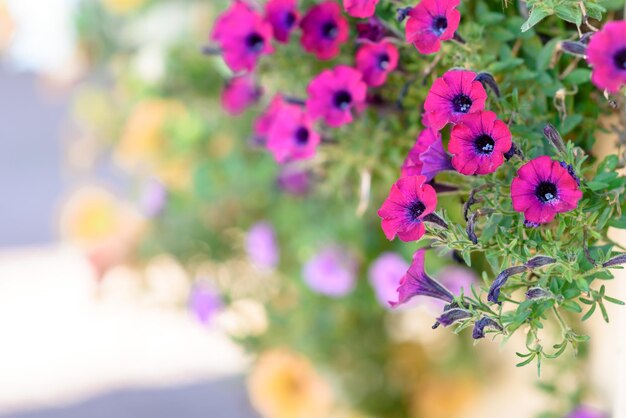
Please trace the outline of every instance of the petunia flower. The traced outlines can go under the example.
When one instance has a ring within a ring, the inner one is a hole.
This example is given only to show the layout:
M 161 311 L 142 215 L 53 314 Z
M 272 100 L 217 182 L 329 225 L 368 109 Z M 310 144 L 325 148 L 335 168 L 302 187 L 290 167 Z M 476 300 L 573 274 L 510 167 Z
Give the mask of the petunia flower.
M 442 325 L 445 327 L 449 326 L 456 322 L 473 317 L 472 316 L 471 312 L 464 309 L 458 308 L 450 308 L 452 309 L 445 310 L 442 315 L 437 318 L 437 323 Z
M 440 283 L 432 278 L 426 273 L 424 267 L 425 255 L 426 249 L 420 249 L 414 254 L 412 263 L 405 275 L 403 276 L 397 289 L 397 301 L 389 301 L 390 306 L 394 307 L 407 302 L 415 296 L 427 296 L 433 298 L 442 300 L 450 304 L 454 300 L 454 295 Z
M 603 413 L 596 409 L 585 405 L 580 405 L 569 413 L 566 418 L 607 418 L 608 416 L 607 414 Z
M 268 149 L 274 156 L 275 160 L 279 163 L 283 163 L 290 161 L 309 159 L 315 155 L 316 149 L 320 142 L 320 137 L 313 128 L 313 121 L 301 106 L 289 104 L 284 104 L 276 113 L 268 132 L 266 145 Z
M 367 87 L 362 80 L 362 75 L 358 70 L 341 64 L 333 69 L 323 71 L 309 83 L 307 90 L 308 96 L 306 107 L 310 116 L 315 119 L 323 118 L 330 127 L 338 127 L 350 123 L 353 119 L 353 109 L 359 110 L 365 102 Z
M 428 181 L 432 180 L 439 172 L 452 169 L 451 158 L 444 150 L 442 140 L 441 133 L 430 128 L 425 128 L 419 135 L 414 145 L 408 154 L 401 168 L 401 176 L 424 175 Z
M 367 21 L 356 23 L 357 36 L 357 40 L 365 40 L 373 42 L 378 42 L 382 40 L 385 36 L 386 32 L 386 28 L 378 18 L 374 16 L 375 17 L 370 17 Z
M 358 51 L 356 57 L 356 68 L 363 74 L 363 79 L 367 85 L 374 87 L 380 86 L 384 84 L 387 78 L 388 74 L 396 69 L 398 63 L 399 55 L 397 48 L 391 43 L 387 41 L 382 41 L 378 43 L 365 43 Z
M 253 225 L 249 230 L 246 236 L 246 250 L 249 260 L 256 266 L 264 270 L 273 270 L 279 262 L 279 250 L 274 229 L 269 222 L 262 221 Z
M 607 90 L 611 93 L 618 93 L 621 87 L 626 84 L 626 21 L 615 21 L 606 23 L 600 31 L 592 35 L 591 39 L 587 48 L 587 58 L 592 70 L 591 80 L 598 88 Z
M 239 115 L 249 107 L 257 103 L 263 92 L 262 88 L 256 83 L 253 75 L 249 74 L 245 74 L 240 76 L 237 76 L 228 81 L 222 93 L 221 100 L 223 108 L 229 113 L 233 115 Z
M 375 292 L 377 299 L 382 306 L 387 307 L 389 300 L 395 297 L 400 281 L 405 274 L 409 266 L 402 256 L 393 252 L 387 252 L 380 255 L 371 265 L 368 271 L 368 277 L 371 285 Z
M 254 122 L 254 133 L 256 140 L 259 144 L 265 144 L 267 141 L 267 136 L 272 125 L 275 117 L 281 108 L 288 105 L 282 97 L 281 95 L 277 94 L 272 99 L 272 100 L 266 109 Z
M 288 43 L 291 32 L 298 26 L 300 16 L 296 7 L 296 0 L 269 0 L 265 6 L 265 15 L 266 19 L 271 25 L 273 29 L 273 33 L 276 40 L 281 43 Z
M 228 10 L 217 18 L 210 38 L 218 44 L 223 57 L 227 65 L 235 72 L 253 70 L 260 56 L 264 54 L 269 54 L 273 52 L 271 41 L 273 32 L 272 27 L 263 17 L 241 1 L 235 1 Z
M 449 70 L 441 77 L 435 80 L 426 98 L 424 106 L 427 116 L 429 125 L 432 129 L 440 130 L 448 123 L 458 123 L 465 115 L 483 111 L 487 97 L 486 91 L 480 82 L 476 80 L 476 73 L 464 70 Z
M 459 4 L 461 0 L 422 0 L 418 5 L 412 8 L 408 14 L 408 19 L 405 28 L 405 34 L 407 42 L 413 43 L 419 52 L 423 54 L 431 54 L 440 50 L 440 41 L 452 39 L 459 25 L 460 19 L 460 14 L 456 8 Z
M 349 26 L 347 21 L 343 16 L 339 5 L 332 1 L 325 1 L 312 7 L 306 14 L 300 23 L 302 31 L 301 43 L 304 49 L 308 52 L 314 53 L 319 60 L 328 60 L 333 58 L 340 52 L 340 45 L 348 40 L 349 36 Z
M 344 296 L 353 290 L 356 282 L 357 264 L 354 256 L 341 247 L 331 246 L 322 250 L 306 263 L 303 269 L 304 282 L 314 291 L 321 294 L 333 297 L 339 297 Z
M 365 18 L 373 16 L 375 12 L 376 6 L 380 0 L 343 0 L 343 4 L 346 11 L 350 16 L 358 18 Z
M 222 307 L 222 301 L 216 290 L 208 284 L 198 282 L 193 286 L 190 292 L 188 306 L 193 315 L 203 324 L 209 324 Z
M 576 208 L 582 195 L 575 178 L 556 161 L 547 156 L 541 156 L 526 163 L 517 171 L 517 176 L 513 181 L 511 187 L 511 196 L 514 210 L 524 213 L 526 224 L 535 226 L 551 222 L 557 213 L 567 212 Z
M 382 228 L 387 238 L 391 240 L 398 236 L 401 240 L 406 242 L 418 240 L 425 234 L 424 217 L 435 210 L 437 202 L 436 192 L 433 187 L 425 183 L 427 177 L 421 176 L 407 176 L 399 179 L 392 187 L 388 197 L 377 213 L 382 219 Z
M 488 317 L 484 316 L 478 320 L 475 324 L 472 334 L 473 339 L 481 339 L 485 337 L 485 329 L 493 329 L 499 331 L 504 331 L 501 325 L 493 319 Z
M 284 192 L 296 196 L 303 196 L 308 193 L 312 186 L 311 172 L 297 167 L 284 167 L 278 175 L 276 180 L 278 187 Z
M 509 151 L 512 145 L 511 134 L 506 124 L 498 119 L 494 112 L 484 111 L 466 115 L 452 130 L 448 149 L 453 155 L 452 164 L 457 171 L 465 175 L 472 175 L 477 174 L 482 175 L 492 173 L 504 162 L 504 154 Z

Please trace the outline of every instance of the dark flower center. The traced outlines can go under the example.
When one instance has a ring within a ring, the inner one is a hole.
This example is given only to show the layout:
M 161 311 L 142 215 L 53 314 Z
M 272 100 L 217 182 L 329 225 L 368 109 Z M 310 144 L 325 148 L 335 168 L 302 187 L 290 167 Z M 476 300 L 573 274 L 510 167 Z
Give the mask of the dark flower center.
M 622 48 L 624 49 L 620 49 L 614 56 L 613 58 L 616 66 L 619 70 L 626 70 L 626 48 Z
M 246 45 L 251 51 L 255 52 L 259 52 L 263 49 L 264 45 L 265 42 L 263 37 L 257 33 L 251 33 L 246 37 L 245 41 Z
M 406 209 L 408 209 L 408 213 L 411 220 L 412 221 L 416 221 L 424 212 L 426 208 L 424 204 L 420 201 L 418 200 L 414 202 Z
M 295 135 L 295 139 L 297 144 L 300 145 L 305 145 L 308 143 L 309 137 L 309 130 L 305 127 L 300 127 L 296 130 Z
M 296 16 L 293 12 L 289 12 L 285 15 L 284 19 L 284 23 L 285 27 L 290 28 L 293 26 L 296 20 Z
M 470 97 L 464 94 L 459 94 L 454 97 L 452 101 L 453 106 L 453 110 L 457 113 L 467 113 L 470 109 L 473 103 Z
M 333 99 L 333 104 L 338 108 L 342 110 L 345 110 L 351 105 L 352 101 L 352 96 L 348 91 L 342 90 L 335 93 Z
M 386 53 L 384 53 L 380 55 L 378 59 L 378 65 L 380 69 L 384 71 L 385 70 L 387 69 L 389 65 L 390 59 L 389 55 Z
M 326 38 L 332 40 L 334 40 L 338 35 L 338 28 L 335 22 L 331 21 L 332 22 L 327 22 L 323 24 L 322 29 L 322 35 Z
M 478 153 L 488 155 L 492 153 L 494 149 L 495 142 L 492 137 L 486 134 L 479 135 L 474 141 L 474 145 Z
M 448 24 L 447 20 L 445 16 L 437 16 L 433 21 L 432 28 L 434 33 L 438 36 L 440 36 L 447 29 L 448 25 Z
M 548 203 L 556 199 L 557 199 L 557 188 L 555 184 L 551 182 L 543 181 L 537 186 L 535 190 L 535 194 L 539 199 L 542 203 Z

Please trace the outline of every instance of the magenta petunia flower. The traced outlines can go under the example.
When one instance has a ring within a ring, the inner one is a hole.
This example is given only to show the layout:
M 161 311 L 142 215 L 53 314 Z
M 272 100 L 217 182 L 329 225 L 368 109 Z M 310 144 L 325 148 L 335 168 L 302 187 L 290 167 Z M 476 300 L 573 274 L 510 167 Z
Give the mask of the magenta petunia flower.
M 332 246 L 322 250 L 306 263 L 303 269 L 303 277 L 308 286 L 315 292 L 329 296 L 336 297 L 341 297 L 351 292 L 354 288 L 356 280 L 357 267 L 357 263 L 353 255 L 344 249 L 339 247 Z
M 304 169 L 297 167 L 284 167 L 280 172 L 277 178 L 277 186 L 284 192 L 296 196 L 304 196 L 309 192 L 312 186 L 312 182 L 311 173 Z
M 428 181 L 432 180 L 439 172 L 452 169 L 451 159 L 444 149 L 442 141 L 441 132 L 426 128 L 421 132 L 412 148 L 406 158 L 401 168 L 401 177 L 420 175 L 424 175 Z
M 424 265 L 426 249 L 420 249 L 414 254 L 412 263 L 405 275 L 403 276 L 397 289 L 397 301 L 388 301 L 392 308 L 409 301 L 413 296 L 426 296 L 442 300 L 449 303 L 453 302 L 454 295 L 443 285 L 429 276 L 425 271 Z
M 340 65 L 331 70 L 325 70 L 312 80 L 307 88 L 308 96 L 306 107 L 310 116 L 315 119 L 323 118 L 330 127 L 338 127 L 351 122 L 353 118 L 353 109 L 360 110 L 363 106 L 366 98 L 367 86 L 363 81 L 361 73 L 355 69 L 344 65 Z
M 388 307 L 388 301 L 396 297 L 398 287 L 401 279 L 409 268 L 409 264 L 399 254 L 391 252 L 387 252 L 380 255 L 371 265 L 368 272 L 368 276 L 370 283 L 374 290 L 378 301 L 384 307 Z
M 380 86 L 384 84 L 389 73 L 396 69 L 398 62 L 399 56 L 397 48 L 391 43 L 387 41 L 383 41 L 378 43 L 365 43 L 358 51 L 356 57 L 356 68 L 363 74 L 363 79 L 367 85 L 374 87 Z
M 265 270 L 273 270 L 279 262 L 280 255 L 275 233 L 274 229 L 269 222 L 262 221 L 253 225 L 248 232 L 246 236 L 246 250 L 249 260 L 256 266 Z
M 407 176 L 399 179 L 392 187 L 388 197 L 377 213 L 382 219 L 382 228 L 387 238 L 391 241 L 397 235 L 401 240 L 406 242 L 418 240 L 425 234 L 425 228 L 423 222 L 424 217 L 435 210 L 437 203 L 436 193 L 432 186 L 425 184 L 426 176 Z
M 281 108 L 288 105 L 281 96 L 277 94 L 272 99 L 272 100 L 264 112 L 258 117 L 254 123 L 254 134 L 258 143 L 263 144 L 267 142 L 267 136 L 273 123 L 275 117 Z
M 487 97 L 485 89 L 479 81 L 475 80 L 476 73 L 464 70 L 449 70 L 441 77 L 435 80 L 426 98 L 424 106 L 427 116 L 429 125 L 432 129 L 440 130 L 449 122 L 456 123 L 467 114 L 483 111 Z
M 313 121 L 300 105 L 286 104 L 279 109 L 275 115 L 267 136 L 267 148 L 274 156 L 275 160 L 279 163 L 284 163 L 290 161 L 308 159 L 314 156 L 317 148 L 320 142 L 320 137 L 313 128 Z
M 607 90 L 612 93 L 618 93 L 621 87 L 626 84 L 626 21 L 615 21 L 606 23 L 603 28 L 592 36 L 587 49 L 587 59 L 592 68 L 592 81 L 597 87 Z
M 196 283 L 192 288 L 190 292 L 188 306 L 193 315 L 203 324 L 209 324 L 222 307 L 222 301 L 217 291 L 211 285 L 204 283 Z
M 607 418 L 607 415 L 599 411 L 588 406 L 581 405 L 568 414 L 566 418 Z
M 273 32 L 270 24 L 264 20 L 262 16 L 240 1 L 235 1 L 230 8 L 219 17 L 216 21 L 210 38 L 219 45 L 222 55 L 227 65 L 235 72 L 246 70 L 251 71 L 255 67 L 259 57 L 264 54 L 269 54 L 273 52 L 271 41 Z
M 296 7 L 296 0 L 270 0 L 266 3 L 265 10 L 266 19 L 272 26 L 274 36 L 276 40 L 282 43 L 287 43 L 293 29 L 297 26 L 300 17 Z
M 492 173 L 504 162 L 504 154 L 508 152 L 512 146 L 511 133 L 506 124 L 498 119 L 494 112 L 484 111 L 466 115 L 452 130 L 448 149 L 453 155 L 452 164 L 457 171 L 465 175 L 472 175 L 477 174 L 482 175 Z
M 380 0 L 343 0 L 343 4 L 346 11 L 350 16 L 358 18 L 365 18 L 373 16 L 375 12 L 376 6 Z
M 557 213 L 570 211 L 577 207 L 578 201 L 583 197 L 575 178 L 558 162 L 547 156 L 541 156 L 530 161 L 522 166 L 517 172 L 517 176 L 513 181 L 511 187 L 511 196 L 514 210 L 524 213 L 527 225 L 532 226 L 551 222 Z
M 302 31 L 301 43 L 304 49 L 308 52 L 314 53 L 319 60 L 328 60 L 333 58 L 340 52 L 340 45 L 348 40 L 349 36 L 349 26 L 347 21 L 343 16 L 339 5 L 332 1 L 325 1 L 312 7 L 306 14 L 300 23 Z
M 385 27 L 382 23 L 376 16 L 370 18 L 366 21 L 357 23 L 356 25 L 357 35 L 357 40 L 367 40 L 373 42 L 379 42 L 385 37 L 386 31 Z
M 419 52 L 423 54 L 430 54 L 439 51 L 440 47 L 440 41 L 452 39 L 459 25 L 460 19 L 460 14 L 456 8 L 459 4 L 461 0 L 422 0 L 418 5 L 412 8 L 408 15 L 408 19 L 405 28 L 406 41 L 413 43 Z
M 256 82 L 253 75 L 249 74 L 245 74 L 233 78 L 229 80 L 222 92 L 221 100 L 223 108 L 229 113 L 233 115 L 239 115 L 249 107 L 257 103 L 263 92 L 262 88 L 259 87 Z

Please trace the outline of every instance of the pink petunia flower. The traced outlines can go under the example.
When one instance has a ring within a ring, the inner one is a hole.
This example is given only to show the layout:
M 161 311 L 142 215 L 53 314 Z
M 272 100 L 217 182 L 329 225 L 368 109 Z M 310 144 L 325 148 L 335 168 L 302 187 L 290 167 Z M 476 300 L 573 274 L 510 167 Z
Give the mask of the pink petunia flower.
M 397 48 L 391 43 L 387 41 L 382 41 L 378 43 L 365 43 L 358 51 L 356 57 L 356 68 L 362 73 L 365 83 L 373 87 L 377 87 L 384 84 L 389 73 L 396 69 L 398 62 L 399 56 Z
M 211 323 L 217 313 L 222 309 L 223 305 L 222 299 L 216 289 L 208 283 L 199 282 L 194 284 L 190 291 L 188 305 L 191 312 L 196 319 L 203 324 L 207 325 Z
M 419 52 L 423 54 L 431 54 L 440 50 L 440 41 L 452 39 L 459 25 L 460 19 L 460 14 L 456 9 L 461 0 L 422 0 L 418 5 L 410 10 L 405 28 L 405 34 L 407 42 L 413 43 Z
M 603 28 L 592 36 L 587 49 L 587 59 L 592 68 L 592 81 L 597 87 L 607 90 L 612 93 L 618 93 L 621 87 L 626 84 L 626 21 L 615 21 L 606 23 Z
M 388 307 L 388 301 L 395 297 L 400 281 L 405 274 L 409 266 L 402 256 L 393 252 L 385 252 L 378 257 L 371 265 L 368 271 L 368 277 L 371 285 L 375 292 L 378 302 L 384 307 Z
M 409 301 L 413 296 L 426 296 L 442 300 L 447 303 L 451 303 L 455 296 L 443 285 L 428 275 L 425 271 L 424 265 L 426 249 L 420 249 L 414 254 L 412 263 L 405 275 L 401 279 L 400 284 L 397 290 L 398 297 L 397 301 L 388 301 L 392 308 Z
M 484 88 L 480 82 L 475 80 L 476 73 L 464 70 L 449 70 L 441 77 L 435 80 L 426 98 L 424 106 L 428 119 L 428 123 L 431 128 L 436 130 L 440 130 L 448 123 L 456 123 L 467 114 L 478 112 L 484 109 L 487 94 Z
M 346 295 L 354 289 L 356 282 L 356 277 L 358 266 L 357 261 L 351 253 L 343 248 L 336 246 L 330 246 L 322 250 L 306 263 L 303 268 L 303 275 L 305 283 L 314 291 L 321 294 L 333 297 L 341 297 Z
M 221 100 L 223 108 L 229 113 L 233 115 L 239 115 L 249 107 L 257 103 L 263 92 L 262 88 L 258 86 L 254 78 L 251 74 L 246 74 L 241 76 L 237 76 L 229 80 L 222 92 Z
M 419 240 L 425 233 L 425 228 L 423 223 L 424 217 L 435 210 L 437 203 L 436 193 L 432 186 L 425 184 L 426 176 L 407 176 L 399 179 L 392 187 L 388 197 L 379 210 L 377 215 L 382 218 L 382 228 L 388 240 L 393 240 L 396 235 L 404 242 Z
M 277 94 L 272 99 L 272 100 L 264 112 L 258 117 L 254 123 L 254 132 L 256 140 L 259 144 L 265 144 L 267 141 L 267 136 L 272 125 L 276 115 L 281 108 L 288 105 L 284 100 L 281 95 Z
M 343 0 L 343 4 L 346 11 L 350 16 L 358 18 L 367 18 L 373 16 L 375 12 L 376 6 L 380 0 Z
M 315 155 L 316 149 L 320 142 L 320 136 L 313 130 L 313 121 L 301 106 L 290 104 L 286 104 L 277 111 L 275 115 L 267 136 L 267 148 L 271 152 L 278 163 L 283 163 L 290 161 L 308 159 Z
M 296 0 L 270 0 L 266 3 L 265 12 L 266 20 L 272 25 L 274 37 L 278 42 L 287 43 L 291 33 L 298 23 L 299 22 L 300 16 L 296 8 Z
M 273 52 L 273 48 L 270 42 L 272 38 L 272 27 L 261 15 L 242 2 L 236 0 L 228 10 L 217 18 L 210 38 L 219 45 L 223 57 L 227 65 L 235 72 L 253 70 L 260 56 L 264 54 L 269 54 Z
M 530 161 L 522 166 L 517 172 L 517 176 L 513 181 L 511 187 L 511 196 L 514 210 L 524 213 L 526 226 L 535 226 L 551 222 L 557 213 L 567 212 L 575 209 L 582 195 L 576 180 L 560 163 L 547 156 L 541 156 Z
M 365 102 L 367 87 L 363 81 L 361 73 L 355 69 L 344 65 L 340 65 L 331 70 L 325 70 L 312 80 L 307 88 L 308 96 L 306 107 L 310 116 L 315 119 L 323 118 L 330 127 L 338 127 L 350 123 L 353 119 L 353 109 L 360 110 Z
M 332 1 L 325 1 L 312 7 L 306 14 L 300 23 L 302 31 L 301 43 L 304 49 L 308 52 L 314 53 L 319 60 L 329 60 L 335 57 L 340 51 L 340 45 L 346 42 L 349 37 L 349 26 L 347 21 L 343 16 L 339 5 Z
M 465 116 L 460 123 L 451 130 L 451 137 L 448 147 L 449 152 L 453 154 L 452 164 L 457 171 L 465 175 L 472 175 L 477 174 L 482 175 L 492 173 L 504 162 L 504 154 L 508 152 L 512 146 L 511 133 L 506 124 L 498 119 L 494 112 L 484 111 Z
M 426 128 L 421 132 L 412 148 L 409 152 L 401 168 L 401 177 L 420 175 L 424 175 L 428 181 L 432 180 L 439 172 L 452 169 L 451 160 L 450 156 L 444 151 L 441 133 L 430 128 Z

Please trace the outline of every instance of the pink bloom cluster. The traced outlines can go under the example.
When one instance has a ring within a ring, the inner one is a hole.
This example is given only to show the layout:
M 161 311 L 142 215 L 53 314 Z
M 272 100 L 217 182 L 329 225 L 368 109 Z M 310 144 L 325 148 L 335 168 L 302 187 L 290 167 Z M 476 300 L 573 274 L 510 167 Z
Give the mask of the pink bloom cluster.
M 608 22 L 601 30 L 592 36 L 587 49 L 587 59 L 593 70 L 591 79 L 594 84 L 601 89 L 605 89 L 611 93 L 618 93 L 622 86 L 626 85 L 626 20 Z

